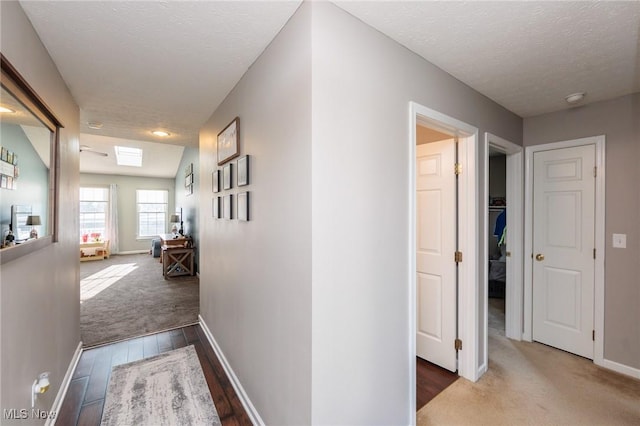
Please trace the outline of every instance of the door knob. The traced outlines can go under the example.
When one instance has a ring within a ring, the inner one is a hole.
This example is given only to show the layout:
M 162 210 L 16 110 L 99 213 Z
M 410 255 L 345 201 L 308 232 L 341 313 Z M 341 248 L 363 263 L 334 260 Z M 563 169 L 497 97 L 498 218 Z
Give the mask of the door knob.
M 537 261 L 543 261 L 544 259 L 544 255 L 540 253 L 535 256 L 535 257 Z

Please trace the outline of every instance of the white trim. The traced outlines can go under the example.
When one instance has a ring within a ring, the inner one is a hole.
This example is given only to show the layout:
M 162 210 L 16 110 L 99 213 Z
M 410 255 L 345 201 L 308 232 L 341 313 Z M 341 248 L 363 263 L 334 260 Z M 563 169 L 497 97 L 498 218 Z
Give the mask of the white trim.
M 64 400 L 66 396 L 72 378 L 83 351 L 83 346 L 81 341 L 79 343 L 69 365 L 60 387 L 51 408 L 51 413 L 56 413 L 56 417 L 47 419 L 44 426 L 55 426 L 57 414 L 59 414 Z
M 478 367 L 478 330 L 476 326 L 478 322 L 478 280 L 477 249 L 479 241 L 477 232 L 479 219 L 478 208 L 478 194 L 476 189 L 478 129 L 454 118 L 410 101 L 408 177 L 409 223 L 408 237 L 409 247 L 408 273 L 409 279 L 409 335 L 410 394 L 414 394 L 416 387 L 415 367 L 416 345 L 416 282 L 415 275 L 416 193 L 415 170 L 416 133 L 415 129 L 418 122 L 435 129 L 459 136 L 459 161 L 462 165 L 463 172 L 459 179 L 459 248 L 463 253 L 464 260 L 459 267 L 458 324 L 459 338 L 463 340 L 463 348 L 458 354 L 458 375 L 475 382 L 483 372 Z M 411 422 L 415 424 L 416 416 L 415 401 L 411 398 L 409 404 Z
M 408 162 L 408 211 L 409 215 L 408 244 L 409 262 L 408 260 L 409 292 L 408 308 L 409 316 L 408 320 L 409 326 L 409 338 L 408 365 L 410 366 L 409 377 L 409 386 L 408 395 L 410 395 L 409 402 L 409 417 L 411 426 L 417 424 L 417 414 L 416 399 L 412 396 L 416 394 L 417 385 L 416 370 L 416 356 L 417 352 L 416 335 L 417 329 L 416 318 L 417 314 L 416 303 L 417 298 L 416 279 L 416 211 L 416 140 L 417 136 L 416 127 L 417 122 L 416 117 L 416 104 L 410 101 L 409 128 L 409 147 L 408 151 L 409 155 Z
M 595 363 L 603 367 L 616 372 L 622 374 L 632 377 L 636 379 L 640 379 L 640 369 L 635 368 L 606 359 L 603 359 L 603 363 Z
M 483 210 L 482 217 L 483 241 L 482 252 L 484 261 L 482 270 L 485 292 L 480 295 L 484 301 L 484 316 L 479 323 L 483 327 L 484 347 L 481 362 L 482 374 L 488 370 L 488 255 L 489 225 L 488 221 L 489 170 L 489 147 L 495 147 L 507 155 L 506 173 L 507 195 L 509 213 L 507 217 L 508 222 L 507 247 L 510 254 L 507 270 L 505 293 L 505 313 L 506 337 L 517 340 L 521 340 L 522 332 L 522 313 L 523 273 L 522 269 L 523 215 L 523 200 L 522 191 L 524 184 L 522 147 L 488 132 L 485 132 L 483 145 L 484 149 L 484 190 L 485 198 L 480 204 Z
M 229 378 L 233 387 L 248 415 L 253 425 L 265 425 L 265 424 L 255 407 L 249 398 L 238 378 L 234 372 L 221 349 L 217 343 L 210 330 L 201 315 L 199 315 L 200 324 L 206 336 L 221 364 L 225 372 Z
M 521 340 L 522 336 L 523 270 L 523 229 L 524 217 L 523 210 L 524 202 L 522 192 L 524 186 L 523 171 L 523 147 L 487 132 L 485 136 L 484 146 L 485 150 L 485 197 L 483 208 L 484 212 L 484 230 L 488 229 L 488 183 L 489 169 L 488 165 L 489 153 L 489 146 L 497 147 L 507 155 L 506 164 L 507 177 L 506 178 L 508 207 L 507 226 L 507 248 L 511 255 L 507 267 L 507 274 L 505 293 L 505 313 L 506 337 L 516 340 Z M 485 235 L 484 247 L 488 247 L 488 230 Z M 488 283 L 488 268 L 483 279 Z M 488 319 L 488 302 L 484 309 Z M 488 264 L 488 256 L 485 256 L 485 265 Z M 485 330 L 486 337 L 489 330 Z
M 149 253 L 149 249 L 145 250 L 139 250 L 125 251 L 121 251 L 116 254 L 112 254 L 112 256 L 115 255 L 121 255 L 138 254 L 142 254 Z
M 534 152 L 588 145 L 595 145 L 596 155 L 596 164 L 598 171 L 595 181 L 595 246 L 597 255 L 595 260 L 594 289 L 594 325 L 595 335 L 593 360 L 595 364 L 605 366 L 604 353 L 604 296 L 605 276 L 604 271 L 605 259 L 605 135 L 590 137 L 531 146 L 526 148 L 526 175 L 525 198 L 525 212 L 529 212 L 525 219 L 524 258 L 525 262 L 524 289 L 524 325 L 523 340 L 532 341 L 532 275 L 533 263 L 531 250 L 533 239 L 532 231 L 533 193 L 533 156 Z

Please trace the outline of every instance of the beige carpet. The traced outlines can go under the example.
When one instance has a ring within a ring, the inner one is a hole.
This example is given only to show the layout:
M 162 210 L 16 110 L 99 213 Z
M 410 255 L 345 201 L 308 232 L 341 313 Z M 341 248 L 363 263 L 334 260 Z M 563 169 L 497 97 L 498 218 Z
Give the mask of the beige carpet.
M 80 320 L 81 338 L 85 347 L 92 346 L 165 330 L 198 322 L 199 304 L 199 281 L 197 276 L 183 276 L 165 280 L 162 274 L 162 267 L 158 260 L 147 254 L 112 256 L 108 260 L 81 262 L 81 315 Z
M 537 343 L 518 342 L 512 341 L 497 333 L 499 326 L 490 320 L 489 347 L 489 371 L 476 383 L 460 378 L 417 412 L 417 425 L 640 425 L 640 381 L 597 367 L 589 360 Z

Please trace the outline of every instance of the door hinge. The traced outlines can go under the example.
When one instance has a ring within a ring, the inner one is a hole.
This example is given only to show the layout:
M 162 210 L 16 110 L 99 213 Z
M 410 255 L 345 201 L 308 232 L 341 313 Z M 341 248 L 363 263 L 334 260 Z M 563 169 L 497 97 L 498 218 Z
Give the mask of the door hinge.
M 592 330 L 592 340 L 595 341 L 595 330 Z
M 454 346 L 456 351 L 462 350 L 462 340 L 460 339 L 455 339 Z
M 456 251 L 454 255 L 454 259 L 456 263 L 461 263 L 462 261 L 462 252 L 460 251 Z
M 594 247 L 593 252 L 593 259 L 596 259 L 596 250 Z
M 455 163 L 454 168 L 455 175 L 461 175 L 462 173 L 462 167 L 461 163 Z
M 597 177 L 597 166 L 594 166 L 594 171 L 593 173 L 594 177 Z

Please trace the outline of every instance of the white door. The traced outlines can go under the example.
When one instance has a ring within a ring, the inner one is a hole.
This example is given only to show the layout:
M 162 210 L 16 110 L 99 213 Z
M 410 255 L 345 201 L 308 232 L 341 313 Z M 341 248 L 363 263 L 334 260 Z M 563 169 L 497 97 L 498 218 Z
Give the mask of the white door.
M 533 214 L 533 340 L 589 358 L 593 359 L 594 296 L 595 200 L 595 144 L 576 147 L 534 152 Z
M 454 258 L 456 247 L 456 180 L 454 167 L 455 161 L 455 144 L 453 140 L 417 145 L 416 183 L 417 227 L 416 246 L 417 254 L 416 262 L 417 268 L 417 356 L 427 360 L 451 371 L 456 371 L 456 352 L 454 346 L 456 335 L 456 266 Z

